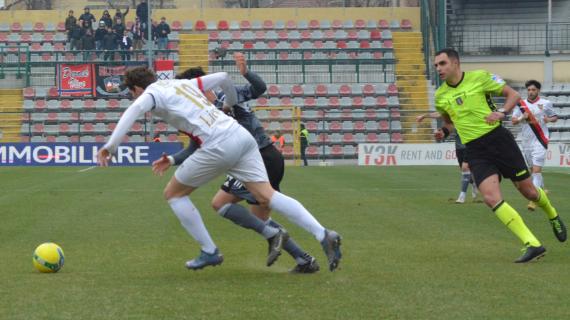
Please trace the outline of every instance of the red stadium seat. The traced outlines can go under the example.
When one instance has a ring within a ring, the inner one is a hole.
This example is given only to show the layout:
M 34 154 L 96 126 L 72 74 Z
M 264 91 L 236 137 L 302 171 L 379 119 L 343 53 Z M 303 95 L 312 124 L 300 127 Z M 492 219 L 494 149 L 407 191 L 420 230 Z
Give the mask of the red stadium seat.
M 240 29 L 243 30 L 250 30 L 251 28 L 251 24 L 249 20 L 242 20 L 240 23 Z
M 265 32 L 263 31 L 256 31 L 255 34 L 255 39 L 259 41 L 265 40 Z
M 346 49 L 347 47 L 347 46 L 346 42 L 341 40 L 342 41 L 338 41 L 337 44 L 337 48 L 342 49 Z
M 272 20 L 264 20 L 263 23 L 263 28 L 267 30 L 270 29 L 274 29 L 274 24 Z
M 398 90 L 396 85 L 394 84 L 389 84 L 388 87 L 387 91 L 388 95 L 396 95 L 398 94 Z
M 385 96 L 379 96 L 376 98 L 376 102 L 378 106 L 386 108 L 388 104 L 387 99 Z
M 36 32 L 44 32 L 45 30 L 45 26 L 43 22 L 36 22 L 34 25 L 33 31 Z
M 23 94 L 24 98 L 31 98 L 35 97 L 35 89 L 32 87 L 27 87 L 23 89 Z
M 57 88 L 55 87 L 50 87 L 48 92 L 48 96 L 51 98 L 55 98 L 59 97 L 59 93 Z
M 202 20 L 197 20 L 195 24 L 194 30 L 199 31 L 204 31 L 208 28 L 207 27 L 206 23 Z
M 379 123 L 379 127 L 380 131 L 385 132 L 387 132 L 389 130 L 390 126 L 388 121 L 386 120 L 381 120 Z
M 407 19 L 403 19 L 401 22 L 401 28 L 404 29 L 412 29 L 412 25 L 411 21 Z
M 344 84 L 340 86 L 339 90 L 339 94 L 342 96 L 348 96 L 352 94 L 352 91 L 350 86 L 346 84 Z
M 392 40 L 384 40 L 382 46 L 384 48 L 393 48 L 393 45 Z
M 59 32 L 64 32 L 66 31 L 65 27 L 65 23 L 63 22 L 59 22 L 57 26 L 57 29 L 55 29 Z
M 306 150 L 306 155 L 310 157 L 314 157 L 318 155 L 318 148 L 315 146 L 308 146 Z
M 368 96 L 376 95 L 375 94 L 375 89 L 374 85 L 370 84 L 365 84 L 362 89 L 363 95 Z
M 218 30 L 229 30 L 229 23 L 225 20 L 221 20 L 219 21 L 217 26 Z
M 327 86 L 323 84 L 320 84 L 316 86 L 315 92 L 316 96 L 327 96 L 328 94 L 328 90 Z
M 360 41 L 359 47 L 362 49 L 366 49 L 370 48 L 370 42 L 367 40 L 364 40 Z
M 366 142 L 371 143 L 377 143 L 379 141 L 378 137 L 376 133 L 368 133 L 366 136 Z
M 296 84 L 291 88 L 291 92 L 292 96 L 296 97 L 297 96 L 303 96 L 304 94 L 304 93 L 303 89 L 301 85 Z
M 338 121 L 332 121 L 329 126 L 329 130 L 332 131 L 340 131 L 342 130 L 342 126 L 340 122 Z
M 340 107 L 340 105 L 339 98 L 334 96 L 329 98 L 329 106 L 332 108 L 336 108 Z
M 286 24 L 286 28 L 290 30 L 293 29 L 297 29 L 297 25 L 296 21 L 292 20 L 288 20 Z
M 353 97 L 352 101 L 353 107 L 358 108 L 362 107 L 363 105 L 363 100 L 361 96 L 355 96 L 357 97 Z
M 381 21 L 380 19 L 378 25 L 380 29 L 388 29 L 389 27 L 389 22 L 386 20 L 385 19 L 381 19 Z
M 343 140 L 342 140 L 346 145 L 346 143 L 351 144 L 349 143 L 354 143 L 354 137 L 353 133 L 345 133 L 343 136 Z
M 356 40 L 358 39 L 358 35 L 357 31 L 353 30 L 349 30 L 347 33 L 347 39 L 352 40 Z
M 360 29 L 366 28 L 366 21 L 362 19 L 357 19 L 355 22 L 355 28 Z
M 343 150 L 341 146 L 339 145 L 333 145 L 331 149 L 331 155 L 336 157 L 344 155 L 343 154 Z
M 279 96 L 280 94 L 279 87 L 276 85 L 269 85 L 268 89 L 267 90 L 269 96 Z
M 319 29 L 320 27 L 320 22 L 318 20 L 312 19 L 314 20 L 310 20 L 309 25 L 309 29 Z
M 371 30 L 370 35 L 371 40 L 381 40 L 382 36 L 381 38 L 381 31 L 379 30 Z
M 181 22 L 177 20 L 176 20 L 174 21 L 173 21 L 171 25 L 171 29 L 174 31 L 181 31 L 183 26 Z
M 397 132 L 391 134 L 391 142 L 394 143 L 401 143 L 403 142 L 403 138 L 401 133 Z
M 307 121 L 305 124 L 307 130 L 315 132 L 318 128 L 318 126 L 316 122 L 314 121 Z
M 212 41 L 216 41 L 220 39 L 219 37 L 219 33 L 216 31 L 211 31 L 209 34 L 209 40 Z
M 10 29 L 11 29 L 12 32 L 21 32 L 22 30 L 22 26 L 20 22 L 13 22 Z
M 314 97 L 308 97 L 304 99 L 304 103 L 305 107 L 314 108 L 316 105 L 316 101 Z
M 344 26 L 342 21 L 337 19 L 336 19 L 334 20 L 333 20 L 332 24 L 332 28 L 335 29 L 342 29 Z

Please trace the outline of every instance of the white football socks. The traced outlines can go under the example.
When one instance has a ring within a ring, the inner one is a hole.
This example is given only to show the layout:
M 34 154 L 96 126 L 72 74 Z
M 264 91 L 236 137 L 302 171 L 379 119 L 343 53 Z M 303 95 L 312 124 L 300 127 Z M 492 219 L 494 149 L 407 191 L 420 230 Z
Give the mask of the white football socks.
M 310 212 L 306 210 L 300 202 L 279 192 L 275 191 L 269 203 L 269 207 L 274 210 L 277 211 L 286 217 L 291 221 L 301 227 L 315 236 L 318 241 L 322 241 L 325 236 L 325 228 L 314 218 Z
M 210 236 L 204 224 L 200 214 L 189 198 L 185 196 L 186 197 L 175 198 L 171 198 L 168 202 L 170 206 L 180 221 L 182 225 L 191 236 L 200 244 L 203 251 L 210 254 L 214 253 L 216 249 L 216 246 Z

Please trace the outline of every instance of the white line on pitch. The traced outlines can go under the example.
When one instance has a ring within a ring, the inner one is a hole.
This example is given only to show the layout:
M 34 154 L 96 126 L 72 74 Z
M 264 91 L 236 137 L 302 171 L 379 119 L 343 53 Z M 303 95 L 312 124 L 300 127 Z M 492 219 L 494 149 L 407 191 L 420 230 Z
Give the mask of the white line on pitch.
M 96 166 L 92 166 L 84 169 L 82 169 L 77 172 L 83 172 L 96 168 Z

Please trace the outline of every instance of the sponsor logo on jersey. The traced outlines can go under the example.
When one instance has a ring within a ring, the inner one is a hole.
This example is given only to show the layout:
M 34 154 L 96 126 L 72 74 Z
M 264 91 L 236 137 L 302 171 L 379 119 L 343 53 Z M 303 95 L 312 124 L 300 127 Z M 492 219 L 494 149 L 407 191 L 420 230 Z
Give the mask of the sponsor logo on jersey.
M 541 110 L 545 109 L 544 108 L 544 105 L 542 104 L 537 104 L 538 108 Z
M 499 84 L 504 84 L 505 82 L 501 77 L 495 74 L 492 75 L 492 80 Z

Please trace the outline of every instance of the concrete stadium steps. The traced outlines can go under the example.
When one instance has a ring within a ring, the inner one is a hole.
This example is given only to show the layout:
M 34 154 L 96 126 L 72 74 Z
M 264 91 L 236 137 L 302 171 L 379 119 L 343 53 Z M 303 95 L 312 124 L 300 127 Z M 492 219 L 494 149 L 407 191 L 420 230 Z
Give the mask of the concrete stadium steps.
M 208 71 L 209 58 L 208 43 L 209 38 L 208 34 L 180 34 L 179 50 L 178 73 L 192 67 L 202 67 L 207 74 Z M 178 138 L 186 145 L 189 143 L 189 137 L 181 133 Z
M 2 89 L 0 92 L 0 131 L 1 133 L 0 142 L 16 142 L 20 141 L 20 131 L 22 115 L 22 106 L 23 104 L 22 89 Z
M 201 66 L 205 71 L 208 71 L 209 52 L 208 49 L 208 34 L 180 34 L 179 51 L 179 63 L 178 70 L 181 71 L 185 70 L 191 67 Z
M 432 141 L 432 135 L 431 122 L 426 120 L 421 123 L 417 123 L 415 119 L 418 115 L 428 112 L 429 108 L 428 91 L 426 75 L 426 67 L 422 50 L 423 46 L 421 33 L 417 32 L 393 32 L 393 40 L 394 52 L 396 59 L 395 73 L 399 99 L 402 112 L 401 120 L 403 139 L 406 143 L 427 143 Z

